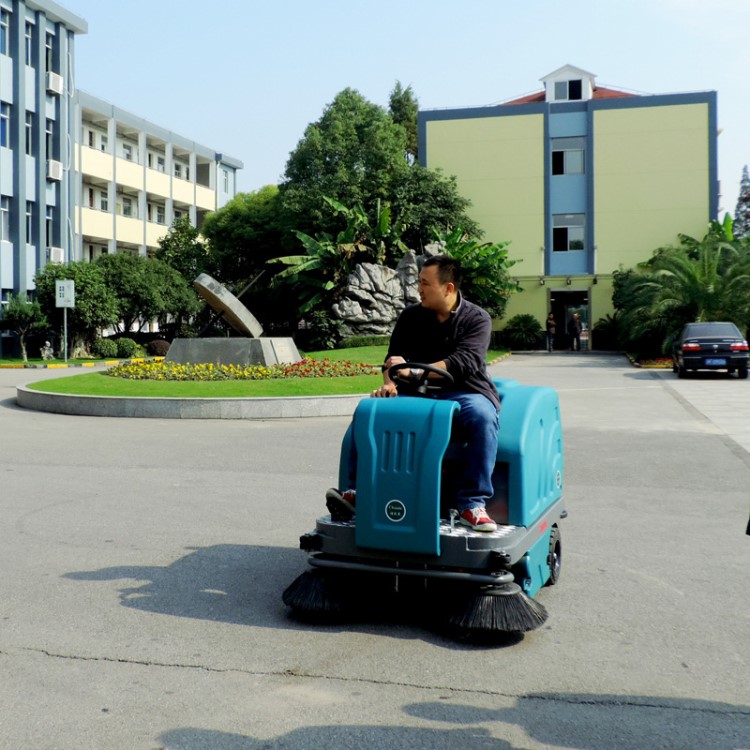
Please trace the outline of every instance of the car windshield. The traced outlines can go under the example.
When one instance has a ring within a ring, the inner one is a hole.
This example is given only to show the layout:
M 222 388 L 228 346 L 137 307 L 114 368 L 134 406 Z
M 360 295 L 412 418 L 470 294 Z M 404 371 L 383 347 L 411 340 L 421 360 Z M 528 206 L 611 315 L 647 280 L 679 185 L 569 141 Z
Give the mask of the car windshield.
M 727 322 L 723 323 L 697 323 L 686 325 L 682 338 L 704 338 L 708 337 L 729 338 L 741 338 L 739 331 L 733 323 Z

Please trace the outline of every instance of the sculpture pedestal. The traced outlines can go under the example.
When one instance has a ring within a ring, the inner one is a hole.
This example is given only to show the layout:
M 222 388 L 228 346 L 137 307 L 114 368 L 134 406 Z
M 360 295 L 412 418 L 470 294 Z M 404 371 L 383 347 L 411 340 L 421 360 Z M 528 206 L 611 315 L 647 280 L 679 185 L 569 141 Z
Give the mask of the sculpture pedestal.
M 302 359 L 292 338 L 176 338 L 172 343 L 164 360 L 181 364 L 210 363 L 228 365 L 268 365 L 297 362 Z

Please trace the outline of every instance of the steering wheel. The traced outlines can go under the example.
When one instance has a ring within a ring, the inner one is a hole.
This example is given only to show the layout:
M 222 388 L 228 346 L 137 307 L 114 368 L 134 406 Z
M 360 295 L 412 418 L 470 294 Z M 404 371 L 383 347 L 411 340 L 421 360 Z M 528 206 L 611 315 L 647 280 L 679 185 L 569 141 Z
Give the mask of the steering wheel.
M 388 371 L 388 377 L 399 387 L 404 386 L 420 395 L 425 396 L 446 386 L 454 383 L 454 378 L 448 371 L 429 364 L 414 362 L 405 362 L 391 366 Z M 400 369 L 421 369 L 422 373 L 419 378 L 415 379 L 411 378 L 405 378 L 397 374 Z M 428 384 L 428 376 L 431 372 L 439 376 L 440 380 L 434 384 Z

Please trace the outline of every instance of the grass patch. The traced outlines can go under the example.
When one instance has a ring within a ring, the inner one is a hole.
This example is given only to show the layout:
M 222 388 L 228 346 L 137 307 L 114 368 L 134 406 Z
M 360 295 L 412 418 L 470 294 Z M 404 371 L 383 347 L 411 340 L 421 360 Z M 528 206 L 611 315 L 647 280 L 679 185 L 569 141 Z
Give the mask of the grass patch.
M 79 395 L 156 397 L 193 398 L 234 398 L 312 396 L 362 394 L 372 390 L 382 383 L 381 375 L 323 378 L 305 378 L 251 381 L 189 382 L 137 381 L 111 377 L 102 372 L 97 372 L 47 380 L 29 385 L 32 390 Z
M 143 380 L 130 380 L 108 376 L 105 372 L 99 371 L 51 379 L 29 385 L 32 390 L 78 395 L 178 398 L 232 398 L 352 395 L 368 393 L 382 384 L 381 374 L 322 378 L 295 378 L 243 381 L 182 382 Z M 381 345 L 319 352 L 308 352 L 306 356 L 321 359 L 327 358 L 333 361 L 347 360 L 369 364 L 381 364 L 388 348 Z M 493 350 L 488 353 L 487 362 L 493 361 L 507 352 L 499 350 Z

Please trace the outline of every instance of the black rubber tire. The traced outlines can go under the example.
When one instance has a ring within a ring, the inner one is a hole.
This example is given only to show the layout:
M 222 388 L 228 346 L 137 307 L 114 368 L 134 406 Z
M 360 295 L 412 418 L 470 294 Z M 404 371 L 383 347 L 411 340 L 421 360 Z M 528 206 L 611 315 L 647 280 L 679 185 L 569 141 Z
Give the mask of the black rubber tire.
M 550 570 L 550 576 L 545 585 L 550 586 L 556 585 L 559 580 L 561 574 L 562 558 L 562 552 L 561 537 L 559 527 L 553 526 L 550 536 L 550 542 L 548 559 L 548 563 Z
M 687 369 L 683 366 L 678 366 L 677 372 L 678 378 L 682 379 L 686 377 L 687 377 Z
M 737 371 L 737 375 L 738 379 L 744 380 L 748 378 L 748 369 L 745 365 L 745 367 L 738 367 Z

